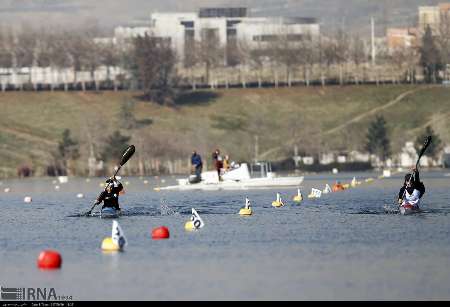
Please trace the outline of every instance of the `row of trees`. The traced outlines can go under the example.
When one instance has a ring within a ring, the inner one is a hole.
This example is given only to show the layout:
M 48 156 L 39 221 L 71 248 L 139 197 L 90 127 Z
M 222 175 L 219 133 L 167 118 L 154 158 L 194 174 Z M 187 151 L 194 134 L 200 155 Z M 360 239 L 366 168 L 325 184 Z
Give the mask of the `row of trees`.
M 235 37 L 230 36 L 226 47 L 221 46 L 218 35 L 213 29 L 203 31 L 200 42 L 192 36 L 186 36 L 184 53 L 182 60 L 172 48 L 170 40 L 151 36 L 140 37 L 127 41 L 114 43 L 110 40 L 94 40 L 102 34 L 95 25 L 87 26 L 83 29 L 72 30 L 56 29 L 35 29 L 25 25 L 19 31 L 0 26 L 0 67 L 51 67 L 57 71 L 72 66 L 75 76 L 80 71 L 89 71 L 94 79 L 94 72 L 99 66 L 120 67 L 131 73 L 132 79 L 145 93 L 145 97 L 160 103 L 171 103 L 181 85 L 190 85 L 195 90 L 199 75 L 202 83 L 211 85 L 218 74 L 228 82 L 230 74 L 239 74 L 239 79 L 244 87 L 250 82 L 257 82 L 260 87 L 268 78 L 277 86 L 280 82 L 291 86 L 294 80 L 301 80 L 307 85 L 318 80 L 324 85 L 332 80 L 341 84 L 350 81 L 356 83 L 367 81 L 369 73 L 378 83 L 381 74 L 390 74 L 392 82 L 416 82 L 417 67 L 422 67 L 426 82 L 437 82 L 450 61 L 450 22 L 443 18 L 439 32 L 434 34 L 428 27 L 418 47 L 400 48 L 389 50 L 385 44 L 377 44 L 376 66 L 371 66 L 371 53 L 369 40 L 358 35 L 352 35 L 339 28 L 333 35 L 316 37 L 286 33 L 280 33 L 267 39 L 261 38 L 251 42 L 238 41 Z M 118 82 L 129 82 L 125 76 L 120 76 Z M 212 79 L 213 70 L 216 76 Z
M 65 129 L 62 134 L 58 144 L 57 148 L 50 153 L 52 157 L 46 171 L 47 175 L 54 176 L 71 175 L 76 174 L 79 170 L 76 165 L 81 156 L 80 153 L 80 142 L 72 136 L 70 129 Z M 98 156 L 100 160 L 107 162 L 111 161 L 115 163 L 117 159 L 121 156 L 124 150 L 129 144 L 131 138 L 130 136 L 122 135 L 117 129 L 109 135 L 105 137 L 105 141 L 101 146 L 100 152 Z
M 392 156 L 389 132 L 387 128 L 387 123 L 383 116 L 378 116 L 370 123 L 366 137 L 366 144 L 365 148 L 369 153 L 379 157 L 382 162 L 384 162 Z M 432 141 L 427 149 L 426 155 L 434 159 L 439 159 L 443 146 L 441 139 L 434 131 L 431 126 L 427 126 L 422 134 L 418 135 L 414 142 L 414 146 L 418 155 L 422 148 L 424 141 L 428 136 L 432 136 Z

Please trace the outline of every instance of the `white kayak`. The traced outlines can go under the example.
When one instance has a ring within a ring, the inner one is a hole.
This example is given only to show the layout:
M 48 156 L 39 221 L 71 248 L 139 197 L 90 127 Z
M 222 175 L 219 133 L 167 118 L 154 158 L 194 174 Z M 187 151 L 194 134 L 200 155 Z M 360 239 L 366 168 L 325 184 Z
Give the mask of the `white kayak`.
M 101 209 L 101 213 L 100 217 L 103 218 L 118 218 L 121 214 L 121 210 L 117 210 L 111 207 L 106 207 Z

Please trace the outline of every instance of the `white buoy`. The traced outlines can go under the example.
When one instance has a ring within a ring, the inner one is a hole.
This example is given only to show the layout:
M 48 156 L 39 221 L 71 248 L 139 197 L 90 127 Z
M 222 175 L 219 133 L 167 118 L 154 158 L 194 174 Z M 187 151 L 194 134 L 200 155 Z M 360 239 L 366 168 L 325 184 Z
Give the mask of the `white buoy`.
M 68 176 L 58 176 L 58 179 L 59 183 L 67 183 L 68 181 Z
M 331 187 L 327 184 L 326 185 L 323 191 L 321 192 L 324 194 L 331 193 L 332 191 Z
M 126 181 L 125 184 L 126 185 L 128 186 L 130 184 L 129 181 Z
M 338 169 L 337 168 L 333 168 L 332 171 L 333 174 L 337 174 L 338 173 Z
M 86 182 L 90 182 L 90 178 L 86 178 Z
M 60 188 L 59 184 L 58 186 L 57 184 L 55 187 L 55 190 L 59 190 Z
M 9 193 L 10 192 L 10 188 L 5 188 L 4 191 L 5 193 Z
M 148 180 L 144 180 L 143 182 L 144 184 L 148 184 Z
M 24 202 L 27 203 L 31 203 L 32 202 L 32 198 L 30 196 L 26 196 L 24 199 Z
M 75 196 L 78 198 L 84 198 L 84 195 L 81 193 L 79 193 Z
M 165 179 L 161 179 L 161 183 L 165 183 Z
M 308 196 L 308 198 L 320 198 L 322 193 L 322 191 L 318 189 L 314 188 L 313 189 L 312 187 L 311 192 Z
M 199 215 L 194 208 L 192 208 L 192 212 L 190 220 L 185 223 L 185 229 L 188 230 L 194 230 L 202 228 L 205 225 L 203 221 L 200 217 Z

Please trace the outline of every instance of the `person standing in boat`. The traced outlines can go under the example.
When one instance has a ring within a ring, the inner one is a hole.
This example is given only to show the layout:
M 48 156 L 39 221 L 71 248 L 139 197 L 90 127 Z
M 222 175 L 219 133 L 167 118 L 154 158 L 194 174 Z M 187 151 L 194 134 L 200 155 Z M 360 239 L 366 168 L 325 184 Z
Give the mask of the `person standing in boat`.
M 223 168 L 224 172 L 227 172 L 229 169 L 230 168 L 229 155 L 225 155 L 225 158 L 223 160 Z
M 406 174 L 403 187 L 400 190 L 398 196 L 398 204 L 403 206 L 408 204 L 412 206 L 413 210 L 418 210 L 419 206 L 420 200 L 425 192 L 425 188 L 424 184 L 420 180 L 419 174 L 418 170 L 414 168 L 412 171 L 412 174 Z
M 104 205 L 103 203 L 102 209 L 106 207 L 110 207 L 120 211 L 121 209 L 119 205 L 119 200 L 118 202 L 120 192 L 123 190 L 123 186 L 121 182 L 120 182 L 114 177 L 115 178 L 110 178 L 106 180 L 106 185 L 107 183 L 106 189 L 101 193 L 96 202 L 96 205 L 100 204 L 103 200 Z
M 196 176 L 196 180 L 200 183 L 202 170 L 203 165 L 201 157 L 198 153 L 194 150 L 191 157 L 191 164 L 193 168 L 194 172 Z
M 221 181 L 222 180 L 221 175 L 221 170 L 223 167 L 223 161 L 221 156 L 220 153 L 219 149 L 217 149 L 213 152 L 212 156 L 215 167 L 218 175 L 219 181 Z

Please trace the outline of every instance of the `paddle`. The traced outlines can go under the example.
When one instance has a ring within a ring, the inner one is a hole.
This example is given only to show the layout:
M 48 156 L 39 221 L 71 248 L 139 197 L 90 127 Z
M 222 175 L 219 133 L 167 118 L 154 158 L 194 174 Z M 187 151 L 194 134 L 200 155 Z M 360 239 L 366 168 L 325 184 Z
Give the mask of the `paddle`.
M 431 136 L 427 136 L 429 137 L 426 137 L 425 141 L 421 150 L 418 157 L 415 168 L 417 171 L 419 164 L 419 162 L 426 149 L 427 149 L 431 142 L 432 137 Z M 410 184 L 413 177 L 413 174 L 412 174 L 409 179 L 407 185 L 409 185 Z M 401 198 L 403 200 L 405 196 L 406 192 L 406 187 Z M 397 201 L 397 205 L 400 206 L 400 203 L 399 205 Z
M 124 152 L 117 168 L 117 169 L 112 177 L 114 179 L 118 172 L 121 168 L 131 157 L 134 153 L 135 151 L 135 147 L 134 145 L 130 145 Z M 90 215 L 95 206 L 98 204 L 97 201 L 96 201 L 88 212 L 87 212 L 82 216 L 86 216 Z M 101 199 L 102 195 L 107 192 L 106 191 L 110 183 L 108 183 L 105 188 L 100 194 L 97 199 Z

